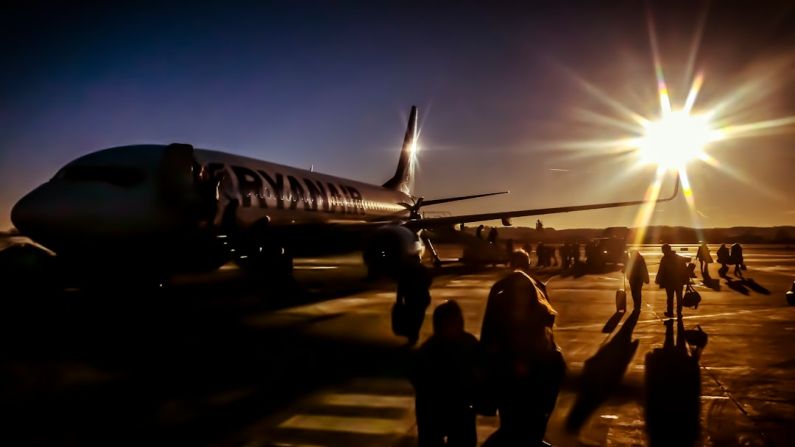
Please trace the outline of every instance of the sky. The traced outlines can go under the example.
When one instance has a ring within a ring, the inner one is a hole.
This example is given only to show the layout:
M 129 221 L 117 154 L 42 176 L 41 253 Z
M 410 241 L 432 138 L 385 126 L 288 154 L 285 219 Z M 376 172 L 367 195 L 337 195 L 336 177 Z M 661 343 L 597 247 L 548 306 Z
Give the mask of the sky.
M 706 227 L 795 225 L 795 146 L 795 7 L 788 1 L 703 2 L 637 1 L 491 3 L 477 2 L 147 2 L 32 2 L 5 6 L 0 21 L 0 47 L 4 61 L 0 76 L 0 229 L 10 227 L 10 209 L 21 196 L 50 178 L 66 162 L 98 149 L 129 144 L 182 142 L 379 184 L 394 173 L 410 105 L 419 106 L 421 123 L 419 166 L 414 193 L 429 198 L 507 190 L 512 194 L 426 209 L 456 214 L 640 199 L 655 176 L 655 166 L 638 164 L 637 153 L 615 142 L 640 135 L 632 115 L 654 120 L 661 115 L 655 53 L 675 110 L 683 106 L 694 79 L 704 76 L 693 113 L 714 113 L 714 124 L 736 130 L 732 137 L 710 143 L 705 150 L 713 163 L 696 160 L 686 166 L 694 205 L 682 198 L 656 208 L 647 223 Z M 559 228 L 633 226 L 639 209 L 632 208 L 543 216 L 544 226 Z M 662 185 L 662 196 L 673 188 L 673 173 Z M 532 218 L 516 220 L 516 224 L 532 224 Z

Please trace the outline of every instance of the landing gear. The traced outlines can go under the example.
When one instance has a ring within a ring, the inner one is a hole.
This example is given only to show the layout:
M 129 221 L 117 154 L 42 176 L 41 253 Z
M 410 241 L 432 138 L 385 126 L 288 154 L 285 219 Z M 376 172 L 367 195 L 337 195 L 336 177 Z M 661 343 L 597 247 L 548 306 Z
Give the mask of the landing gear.
M 429 237 L 425 231 L 422 231 L 420 238 L 430 253 L 433 261 L 434 267 L 439 268 L 442 266 L 442 262 L 438 254 Z

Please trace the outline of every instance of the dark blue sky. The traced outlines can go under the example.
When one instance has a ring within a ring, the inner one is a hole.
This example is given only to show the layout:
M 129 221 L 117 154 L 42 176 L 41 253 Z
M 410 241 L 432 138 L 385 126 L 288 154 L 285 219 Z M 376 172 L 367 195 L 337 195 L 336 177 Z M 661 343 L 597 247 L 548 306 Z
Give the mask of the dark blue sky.
M 690 48 L 701 22 L 704 30 L 694 66 L 705 71 L 704 104 L 713 104 L 749 85 L 756 85 L 732 109 L 728 120 L 754 121 L 795 114 L 793 8 L 785 2 L 713 4 L 627 1 L 530 5 L 422 2 L 264 2 L 207 4 L 155 2 L 116 3 L 100 5 L 34 2 L 12 9 L 0 19 L 4 65 L 0 75 L 0 227 L 9 227 L 8 210 L 21 195 L 52 176 L 60 166 L 83 154 L 106 147 L 126 144 L 183 142 L 269 160 L 381 184 L 394 170 L 408 107 L 420 106 L 423 148 L 417 192 L 427 197 L 510 189 L 512 195 L 447 207 L 445 211 L 468 212 L 632 199 L 641 195 L 652 174 L 651 168 L 635 171 L 622 181 L 607 181 L 630 170 L 628 161 L 592 148 L 583 159 L 559 148 L 561 141 L 617 137 L 617 129 L 582 120 L 582 110 L 614 116 L 615 112 L 576 82 L 580 77 L 644 116 L 657 114 L 656 90 L 646 16 L 651 10 L 674 102 L 683 101 L 690 79 L 685 75 Z M 721 143 L 709 152 L 737 175 L 696 163 L 690 170 L 701 222 L 705 226 L 794 224 L 795 216 L 790 172 L 795 161 L 792 132 Z M 636 209 L 546 217 L 548 227 L 631 225 Z M 693 222 L 683 200 L 655 212 L 654 223 L 689 225 Z

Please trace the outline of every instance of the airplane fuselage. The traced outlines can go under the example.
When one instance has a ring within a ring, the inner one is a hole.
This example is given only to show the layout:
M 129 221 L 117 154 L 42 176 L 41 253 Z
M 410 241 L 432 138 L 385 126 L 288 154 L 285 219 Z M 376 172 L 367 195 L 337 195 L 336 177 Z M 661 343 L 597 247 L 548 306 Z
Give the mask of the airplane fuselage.
M 265 220 L 276 226 L 333 223 L 341 225 L 379 220 L 408 218 L 408 210 L 399 203 L 411 203 L 411 197 L 401 192 L 374 185 L 263 161 L 214 151 L 196 150 L 196 161 L 203 165 L 211 177 L 217 177 L 220 170 L 231 182 L 231 189 L 228 193 L 238 202 L 239 206 L 236 216 L 243 227 Z M 218 193 L 225 194 L 226 190 Z
M 410 213 L 405 205 L 413 199 L 401 191 L 217 151 L 194 149 L 185 145 L 145 145 L 113 148 L 91 153 L 68 164 L 50 180 L 21 199 L 12 211 L 12 220 L 21 232 L 66 258 L 93 261 L 101 260 L 104 265 L 144 266 L 159 271 L 186 271 L 214 269 L 230 258 L 250 258 L 270 247 L 292 256 L 315 256 L 365 250 L 371 236 L 387 225 L 401 240 L 402 252 L 418 254 L 422 247 L 413 233 L 410 239 L 400 224 Z

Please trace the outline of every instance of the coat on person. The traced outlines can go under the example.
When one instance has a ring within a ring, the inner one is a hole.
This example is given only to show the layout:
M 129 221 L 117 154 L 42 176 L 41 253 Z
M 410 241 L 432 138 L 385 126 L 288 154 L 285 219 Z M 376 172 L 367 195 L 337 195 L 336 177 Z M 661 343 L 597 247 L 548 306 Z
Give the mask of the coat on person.
M 698 261 L 706 264 L 713 263 L 713 259 L 709 251 L 709 249 L 706 243 L 702 243 L 699 248 L 696 257 Z
M 742 246 L 738 243 L 732 244 L 729 260 L 730 258 L 730 264 L 735 265 L 743 265 L 744 261 Z
M 745 267 L 744 262 L 742 247 L 739 243 L 736 243 L 731 246 L 730 263 L 735 266 L 734 270 L 734 274 L 737 276 L 742 277 L 742 271 Z
M 629 283 L 635 310 L 640 308 L 642 298 L 641 294 L 643 283 L 648 284 L 650 280 L 647 266 L 643 257 L 638 251 L 632 251 L 626 262 L 624 270 L 625 275 Z
M 475 447 L 477 442 L 476 429 L 476 417 L 474 409 L 480 347 L 476 338 L 471 334 L 465 331 L 463 315 L 459 305 L 452 300 L 439 305 L 434 311 L 433 316 L 434 333 L 417 351 L 412 371 L 411 380 L 416 392 L 416 410 L 419 447 L 445 446 Z
M 669 246 L 667 253 L 664 251 L 655 281 L 661 288 L 670 289 L 681 288 L 690 281 L 690 275 L 687 266 L 688 262 L 687 259 L 671 251 Z M 668 245 L 666 243 L 664 247 Z
M 650 281 L 648 270 L 644 257 L 637 251 L 633 251 L 628 258 L 625 268 L 625 274 L 629 283 L 639 285 L 644 283 L 648 284 Z
M 729 264 L 730 260 L 730 253 L 728 248 L 725 244 L 721 244 L 721 245 L 717 251 L 717 262 L 724 265 Z
M 666 289 L 666 310 L 665 315 L 669 317 L 673 317 L 673 299 L 676 298 L 677 314 L 682 316 L 683 298 L 683 287 L 690 282 L 690 271 L 687 265 L 689 260 L 674 253 L 669 244 L 664 244 L 662 247 L 663 254 L 655 281 L 660 287 Z
M 500 429 L 483 445 L 539 445 L 543 440 L 548 419 L 555 405 L 561 382 L 565 373 L 565 362 L 559 348 L 554 341 L 553 328 L 556 312 L 547 298 L 547 292 L 544 285 L 523 271 L 516 270 L 493 285 L 488 299 L 481 330 L 481 343 L 485 358 L 485 370 L 486 386 L 500 415 Z

